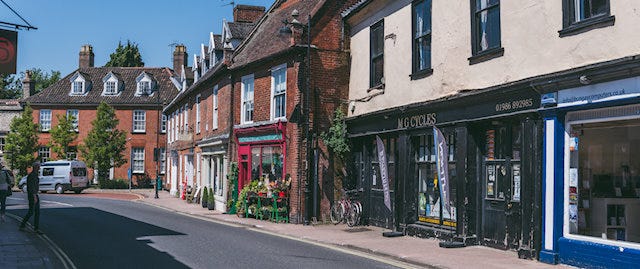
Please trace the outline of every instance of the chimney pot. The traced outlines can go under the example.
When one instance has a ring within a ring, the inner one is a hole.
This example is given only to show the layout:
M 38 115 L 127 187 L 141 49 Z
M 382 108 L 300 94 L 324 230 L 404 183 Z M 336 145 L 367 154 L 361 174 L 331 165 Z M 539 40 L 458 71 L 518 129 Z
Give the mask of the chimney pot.
M 79 55 L 79 68 L 85 68 L 94 67 L 94 54 L 92 50 L 92 46 L 88 44 L 84 44 L 81 48 Z
M 183 67 L 188 65 L 188 56 L 186 50 L 186 46 L 182 44 L 178 44 L 180 45 L 176 45 L 173 54 L 173 70 L 178 73 L 181 72 Z
M 25 72 L 25 76 L 22 82 L 23 86 L 23 94 L 22 98 L 24 99 L 29 97 L 31 92 L 34 91 L 35 91 L 35 81 L 34 83 L 31 79 L 31 72 L 30 70 L 26 70 Z

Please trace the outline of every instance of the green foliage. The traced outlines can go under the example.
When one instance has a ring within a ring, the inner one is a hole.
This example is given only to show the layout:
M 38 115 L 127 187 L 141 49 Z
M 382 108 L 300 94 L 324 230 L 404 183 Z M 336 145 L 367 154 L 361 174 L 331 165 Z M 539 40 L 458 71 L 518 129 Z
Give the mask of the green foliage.
M 72 114 L 68 116 L 59 114 L 57 116 L 58 124 L 50 130 L 51 138 L 49 145 L 51 149 L 56 155 L 57 159 L 66 159 L 67 154 L 70 149 L 70 145 L 78 136 L 73 125 L 75 118 Z
M 230 194 L 231 199 L 227 202 L 228 211 L 231 213 L 235 213 L 238 209 L 238 208 L 234 206 L 236 205 L 238 198 L 238 190 L 237 192 L 238 184 L 238 166 L 236 162 L 231 162 L 230 172 L 227 176 L 230 187 L 229 188 L 231 192 L 231 196 Z
M 20 82 L 16 77 L 16 75 L 10 74 L 0 74 L 0 99 L 18 99 L 21 95 L 21 90 L 22 86 Z
M 18 169 L 21 176 L 27 174 L 27 169 L 36 159 L 35 153 L 37 152 L 39 146 L 38 143 L 38 124 L 34 123 L 32 117 L 33 111 L 28 104 L 21 115 L 12 119 L 10 126 L 10 131 L 7 137 L 6 144 L 4 150 L 5 154 L 7 154 L 12 169 Z
M 110 60 L 104 65 L 107 67 L 143 67 L 144 63 L 142 60 L 138 47 L 138 45 L 128 40 L 126 46 L 123 46 L 120 41 L 118 45 L 115 52 L 110 55 Z
M 98 179 L 103 180 L 107 179 L 109 174 L 110 167 L 119 167 L 127 162 L 123 155 L 126 145 L 126 136 L 125 132 L 117 129 L 118 121 L 114 108 L 103 102 L 97 108 L 96 117 L 92 122 L 92 129 L 84 140 L 84 144 L 80 145 L 81 156 L 89 168 L 98 169 Z
M 22 97 L 22 82 L 25 76 L 25 72 L 20 72 L 20 75 L 9 74 L 11 75 L 0 74 L 0 88 L 2 89 L 0 92 L 0 99 L 17 99 Z M 26 71 L 31 71 L 31 80 L 35 85 L 35 89 L 29 95 L 34 95 L 61 79 L 61 75 L 60 71 L 55 71 L 53 70 L 49 73 L 38 68 L 33 68 Z
M 249 185 L 247 185 L 243 187 L 243 188 L 240 192 L 238 198 L 235 205 L 238 212 L 242 212 L 244 211 L 245 201 L 247 197 L 249 190 Z
M 99 180 L 99 188 L 104 189 L 128 189 L 129 185 L 128 180 L 122 179 L 115 179 L 113 180 L 106 179 L 102 180 Z
M 324 142 L 333 152 L 339 159 L 343 159 L 346 153 L 350 151 L 350 147 L 348 142 L 347 133 L 347 128 L 345 120 L 345 115 L 341 108 L 339 107 L 335 110 L 334 117 L 332 120 L 332 124 L 327 133 L 323 132 L 321 135 L 321 137 Z
M 213 191 L 212 191 L 208 193 L 207 201 L 208 205 L 213 205 L 215 204 L 214 193 Z

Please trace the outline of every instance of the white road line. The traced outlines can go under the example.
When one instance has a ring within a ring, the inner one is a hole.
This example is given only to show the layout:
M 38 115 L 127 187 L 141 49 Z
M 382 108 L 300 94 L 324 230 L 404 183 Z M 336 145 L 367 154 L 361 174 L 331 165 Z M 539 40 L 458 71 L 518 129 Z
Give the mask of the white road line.
M 64 206 L 73 207 L 73 205 L 66 203 L 58 202 L 54 201 L 50 201 L 42 199 L 41 198 L 41 202 L 44 203 L 48 203 L 60 205 Z M 7 197 L 7 199 L 22 201 L 27 201 L 23 198 L 19 198 Z

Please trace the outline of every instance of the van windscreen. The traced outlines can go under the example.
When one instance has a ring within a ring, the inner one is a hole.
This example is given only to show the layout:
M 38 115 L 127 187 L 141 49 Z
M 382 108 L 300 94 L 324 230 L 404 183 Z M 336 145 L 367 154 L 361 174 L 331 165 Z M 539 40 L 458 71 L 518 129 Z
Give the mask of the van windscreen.
M 73 176 L 86 176 L 87 174 L 86 168 L 72 168 L 72 172 Z

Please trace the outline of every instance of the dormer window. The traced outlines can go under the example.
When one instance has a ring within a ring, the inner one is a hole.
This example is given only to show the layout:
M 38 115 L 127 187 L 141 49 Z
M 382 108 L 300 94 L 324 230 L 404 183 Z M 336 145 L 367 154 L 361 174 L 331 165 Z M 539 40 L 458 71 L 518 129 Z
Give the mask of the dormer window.
M 80 95 L 84 93 L 84 81 L 76 81 L 74 82 L 73 83 L 72 94 L 76 95 Z
M 153 92 L 155 88 L 155 82 L 151 75 L 145 72 L 141 73 L 136 79 L 137 87 L 135 96 L 146 95 L 151 95 Z
M 141 94 L 147 94 L 151 92 L 151 85 L 150 81 L 142 81 L 138 82 L 138 93 Z
M 122 85 L 122 82 L 117 75 L 111 72 L 110 72 L 103 78 L 104 88 L 103 95 L 115 95 L 119 94 L 121 85 Z
M 105 83 L 105 94 L 110 95 L 116 94 L 116 82 L 114 81 L 109 81 Z
M 80 72 L 76 72 L 70 79 L 71 86 L 70 89 L 69 95 L 83 95 L 89 90 L 90 86 L 90 81 L 87 80 Z

